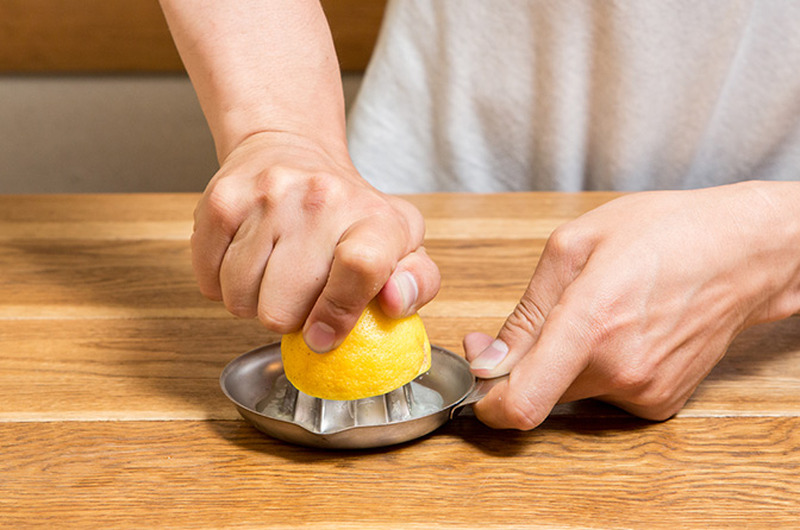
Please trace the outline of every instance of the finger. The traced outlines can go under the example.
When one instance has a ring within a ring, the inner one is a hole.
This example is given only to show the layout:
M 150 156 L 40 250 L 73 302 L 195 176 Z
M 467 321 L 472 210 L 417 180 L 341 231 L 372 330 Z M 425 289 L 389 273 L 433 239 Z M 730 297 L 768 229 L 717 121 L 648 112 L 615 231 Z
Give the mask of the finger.
M 495 386 L 484 399 L 474 405 L 475 416 L 488 425 L 495 428 L 532 429 L 541 423 L 588 365 L 589 354 L 584 342 L 573 326 L 571 318 L 566 316 L 567 311 L 558 306 L 551 311 L 547 322 L 543 327 L 535 346 L 514 367 L 506 381 Z
M 378 299 L 382 309 L 387 315 L 393 318 L 400 318 L 414 314 L 423 306 L 434 298 L 440 287 L 441 277 L 437 266 L 430 258 L 422 246 L 415 251 L 401 259 L 391 276 L 378 294 Z
M 273 331 L 284 334 L 300 329 L 308 316 L 328 277 L 333 248 L 319 231 L 314 238 L 305 232 L 301 235 L 289 235 L 277 241 L 270 255 L 260 284 L 258 304 L 258 316 L 263 325 Z
M 198 203 L 194 215 L 194 228 L 191 238 L 192 264 L 198 286 L 203 295 L 213 300 L 222 300 L 222 289 L 220 283 L 220 268 L 228 247 L 239 227 L 241 220 L 240 213 L 232 205 L 238 201 L 228 201 L 219 199 L 223 192 L 216 191 L 222 187 L 218 185 L 212 190 L 210 185 L 209 190 Z
M 402 231 L 386 230 L 386 222 L 378 218 L 369 218 L 351 226 L 336 246 L 329 277 L 304 326 L 304 339 L 311 349 L 320 353 L 328 351 L 341 343 L 353 327 L 370 300 L 375 297 L 387 281 L 399 260 L 408 252 Z
M 561 229 L 554 232 L 548 241 L 525 293 L 498 333 L 497 338 L 480 353 L 471 360 L 471 370 L 477 377 L 492 378 L 507 374 L 531 349 L 538 339 L 542 326 L 553 308 L 560 300 L 564 291 L 580 273 L 588 258 L 592 242 L 586 237 L 575 237 L 572 232 Z
M 227 249 L 224 256 L 220 267 L 219 280 L 223 301 L 227 309 L 233 314 L 240 317 L 249 318 L 255 317 L 258 313 L 258 306 L 259 294 L 267 263 L 273 248 L 273 235 L 268 225 L 263 222 L 262 216 L 256 215 L 248 218 L 240 227 Z

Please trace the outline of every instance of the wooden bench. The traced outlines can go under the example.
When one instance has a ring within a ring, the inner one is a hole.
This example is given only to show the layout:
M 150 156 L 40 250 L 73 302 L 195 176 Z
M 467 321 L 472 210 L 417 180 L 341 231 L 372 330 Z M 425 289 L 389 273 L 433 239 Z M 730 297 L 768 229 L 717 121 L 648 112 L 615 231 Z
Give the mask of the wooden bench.
M 0 0 L 0 73 L 129 73 L 176 72 L 184 70 L 157 0 Z M 342 69 L 347 72 L 362 72 L 369 59 L 381 22 L 385 5 L 385 0 L 322 0 L 330 24 Z

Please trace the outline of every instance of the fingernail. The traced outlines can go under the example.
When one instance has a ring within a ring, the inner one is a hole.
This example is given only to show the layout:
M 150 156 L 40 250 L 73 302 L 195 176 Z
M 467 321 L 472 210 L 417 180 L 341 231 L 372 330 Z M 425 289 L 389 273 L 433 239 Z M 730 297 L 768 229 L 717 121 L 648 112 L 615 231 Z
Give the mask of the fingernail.
M 497 367 L 507 356 L 509 349 L 505 342 L 499 339 L 496 339 L 482 352 L 471 362 L 470 366 L 472 370 L 483 370 L 490 371 Z
M 304 338 L 309 348 L 318 353 L 323 353 L 332 349 L 336 340 L 334 328 L 322 322 L 314 322 L 306 332 Z
M 418 285 L 414 276 L 409 271 L 405 271 L 398 274 L 395 278 L 396 285 L 401 295 L 403 306 L 403 315 L 409 315 L 412 311 L 412 309 L 417 300 L 419 293 Z

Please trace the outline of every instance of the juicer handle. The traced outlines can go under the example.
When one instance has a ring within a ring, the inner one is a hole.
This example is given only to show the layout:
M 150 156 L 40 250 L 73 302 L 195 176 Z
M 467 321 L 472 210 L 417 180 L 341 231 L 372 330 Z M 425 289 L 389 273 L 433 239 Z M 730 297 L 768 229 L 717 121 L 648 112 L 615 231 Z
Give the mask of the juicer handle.
M 493 387 L 499 383 L 507 379 L 508 375 L 501 376 L 489 379 L 476 378 L 475 382 L 471 390 L 462 401 L 453 406 L 450 412 L 450 417 L 451 419 L 455 417 L 466 407 L 476 403 L 486 396 Z

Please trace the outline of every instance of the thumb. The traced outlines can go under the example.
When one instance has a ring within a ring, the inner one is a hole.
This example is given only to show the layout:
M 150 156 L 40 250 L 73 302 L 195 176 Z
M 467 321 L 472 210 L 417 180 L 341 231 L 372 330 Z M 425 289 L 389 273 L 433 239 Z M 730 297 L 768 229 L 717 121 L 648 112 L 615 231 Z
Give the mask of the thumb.
M 378 294 L 378 300 L 384 312 L 392 318 L 400 318 L 414 314 L 421 307 L 433 299 L 440 288 L 441 278 L 438 268 L 425 251 L 424 247 L 420 247 L 415 251 L 401 259 L 389 279 Z
M 476 415 L 481 421 L 494 428 L 512 428 L 526 430 L 534 428 L 542 422 L 558 402 L 564 399 L 571 387 L 588 366 L 589 352 L 588 345 L 574 332 L 573 318 L 563 306 L 558 306 L 551 311 L 548 321 L 535 344 L 525 356 L 514 365 L 509 378 L 491 389 L 489 393 L 473 407 Z M 512 344 L 508 357 L 517 352 Z
M 540 335 L 542 327 L 553 309 L 559 302 L 565 290 L 578 275 L 589 254 L 583 250 L 576 256 L 571 256 L 564 249 L 562 244 L 554 243 L 552 235 L 547 243 L 526 291 L 512 313 L 508 317 L 495 339 L 478 353 L 470 352 L 467 357 L 474 375 L 483 378 L 497 377 L 510 373 L 511 369 L 534 347 Z M 482 341 L 470 340 L 472 345 L 479 345 Z
M 521 358 L 525 356 L 535 344 L 546 315 L 540 307 L 543 302 L 534 300 L 529 289 L 509 316 L 495 339 L 487 342 L 486 336 L 480 337 L 473 334 L 468 335 L 464 341 L 465 350 L 473 374 L 481 378 L 492 378 L 508 374 Z

